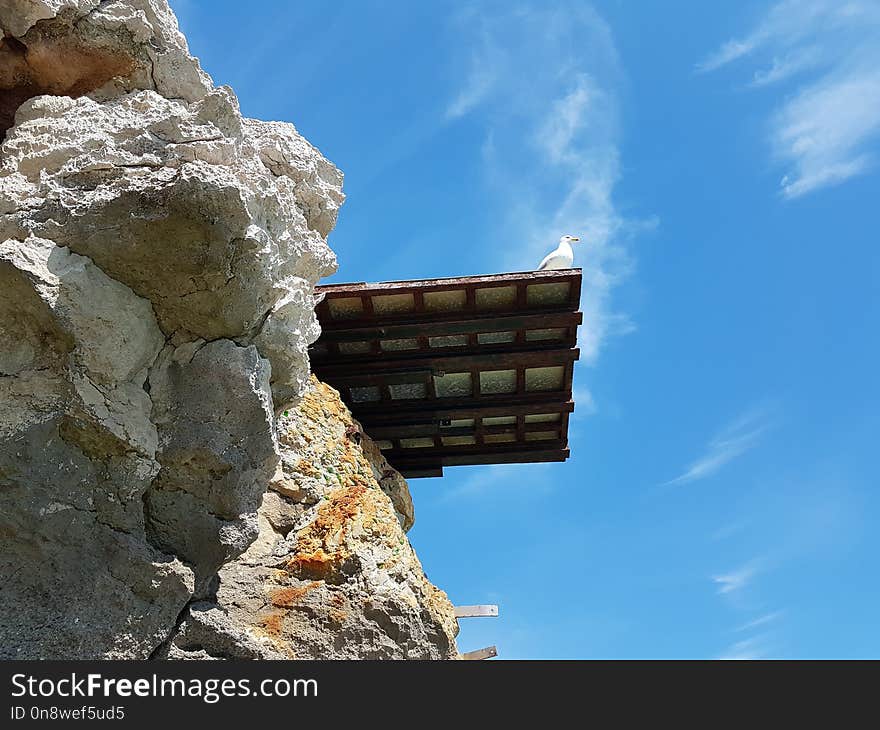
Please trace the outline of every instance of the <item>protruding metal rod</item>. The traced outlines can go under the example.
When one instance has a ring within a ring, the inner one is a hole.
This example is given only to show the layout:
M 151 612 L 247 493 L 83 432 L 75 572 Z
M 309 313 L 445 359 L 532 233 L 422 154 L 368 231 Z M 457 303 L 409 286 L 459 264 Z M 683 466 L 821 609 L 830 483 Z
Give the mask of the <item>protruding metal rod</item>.
M 497 656 L 497 650 L 494 645 L 485 648 L 461 654 L 460 657 L 463 660 L 480 660 L 492 658 Z
M 455 618 L 476 617 L 497 617 L 499 613 L 498 605 L 488 604 L 486 605 L 474 605 L 454 606 Z

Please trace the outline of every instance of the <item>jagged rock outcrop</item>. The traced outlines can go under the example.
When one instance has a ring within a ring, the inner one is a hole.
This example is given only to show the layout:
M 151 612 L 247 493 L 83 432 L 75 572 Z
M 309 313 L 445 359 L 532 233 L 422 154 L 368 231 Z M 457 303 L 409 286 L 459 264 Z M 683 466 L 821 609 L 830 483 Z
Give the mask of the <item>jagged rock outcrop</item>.
M 167 651 L 172 658 L 401 658 L 434 659 L 456 658 L 457 623 L 448 597 L 428 581 L 404 533 L 413 523 L 412 503 L 405 480 L 392 468 L 350 415 L 336 391 L 314 379 L 302 402 L 278 419 L 282 461 L 258 512 L 259 536 L 246 552 L 219 570 L 219 586 L 213 600 L 193 603 Z
M 152 656 L 454 656 L 454 622 L 444 597 L 427 582 L 400 529 L 413 521 L 404 481 L 384 464 L 375 474 L 367 463 L 382 464 L 376 447 L 301 443 L 297 423 L 328 429 L 320 438 L 352 424 L 338 403 L 321 416 L 278 416 L 296 405 L 309 386 L 307 347 L 320 334 L 314 314 L 313 284 L 337 266 L 326 241 L 343 199 L 341 173 L 288 124 L 245 119 L 229 88 L 216 88 L 191 55 L 165 0 L 8 0 L 0 5 L 0 557 L 0 658 L 146 658 Z M 307 464 L 336 464 L 340 482 L 306 470 Z
M 243 552 L 257 535 L 256 509 L 279 461 L 273 409 L 298 398 L 308 382 L 307 345 L 318 335 L 311 292 L 316 281 L 336 268 L 325 240 L 342 200 L 341 174 L 287 124 L 243 120 L 232 90 L 215 87 L 191 56 L 165 0 L 15 0 L 0 9 L 0 267 L 0 657 L 147 657 L 167 638 L 185 604 L 205 591 L 222 563 Z

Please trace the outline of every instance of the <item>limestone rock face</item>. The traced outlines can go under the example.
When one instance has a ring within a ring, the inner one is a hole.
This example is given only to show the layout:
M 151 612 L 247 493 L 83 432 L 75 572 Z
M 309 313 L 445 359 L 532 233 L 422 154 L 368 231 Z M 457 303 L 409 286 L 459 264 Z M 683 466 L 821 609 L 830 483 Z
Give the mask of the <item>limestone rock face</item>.
M 308 382 L 307 346 L 318 334 L 312 295 L 314 282 L 335 270 L 335 257 L 325 242 L 343 199 L 340 172 L 288 124 L 243 120 L 232 90 L 215 87 L 190 53 L 165 0 L 5 0 L 0 6 L 0 489 L 0 658 L 147 658 L 167 640 L 187 603 L 210 595 L 219 568 L 242 553 L 260 534 L 257 510 L 280 461 L 274 413 L 300 397 Z
M 165 0 L 4 0 L 0 5 L 0 536 L 0 658 L 455 658 L 456 622 L 447 596 L 428 582 L 404 533 L 414 523 L 407 483 L 387 463 L 331 389 L 309 378 L 307 347 L 320 333 L 314 313 L 314 284 L 337 267 L 326 241 L 342 203 L 342 174 L 289 124 L 243 119 L 232 90 L 215 87 L 191 55 Z
M 405 480 L 390 467 L 341 402 L 335 390 L 313 379 L 302 403 L 280 416 L 278 433 L 282 461 L 258 512 L 259 536 L 246 552 L 219 570 L 219 586 L 213 599 L 191 604 L 179 631 L 166 651 L 171 658 L 292 658 L 449 659 L 458 656 L 454 639 L 458 629 L 452 606 L 444 593 L 429 583 L 403 531 L 412 525 L 412 506 Z

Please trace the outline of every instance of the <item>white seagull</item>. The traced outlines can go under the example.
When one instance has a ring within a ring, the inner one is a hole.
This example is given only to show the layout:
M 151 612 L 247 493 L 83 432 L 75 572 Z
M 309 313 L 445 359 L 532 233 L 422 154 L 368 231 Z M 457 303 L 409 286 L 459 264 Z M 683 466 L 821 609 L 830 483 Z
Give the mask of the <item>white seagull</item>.
M 569 235 L 565 235 L 560 238 L 558 247 L 544 258 L 536 269 L 539 270 L 544 270 L 567 269 L 572 267 L 574 255 L 571 244 L 581 239 Z

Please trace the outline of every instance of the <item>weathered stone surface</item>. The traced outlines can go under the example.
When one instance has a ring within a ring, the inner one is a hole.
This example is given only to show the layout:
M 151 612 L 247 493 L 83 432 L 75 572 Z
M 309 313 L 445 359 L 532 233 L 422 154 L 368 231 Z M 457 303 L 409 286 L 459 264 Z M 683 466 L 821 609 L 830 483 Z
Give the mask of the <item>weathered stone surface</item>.
M 399 658 L 438 659 L 456 658 L 457 623 L 447 596 L 428 581 L 402 527 L 412 525 L 412 509 L 405 481 L 389 467 L 330 387 L 313 380 L 302 402 L 281 417 L 278 430 L 283 463 L 259 510 L 259 537 L 243 555 L 225 565 L 219 572 L 220 581 L 215 600 L 192 605 L 167 654 L 173 658 L 184 658 L 190 653 L 221 658 Z M 379 485 L 383 475 L 388 494 Z
M 178 29 L 176 19 L 164 0 L 6 0 L 0 7 L 0 28 L 4 36 L 0 45 L 0 137 L 11 124 L 16 108 L 27 99 L 44 94 L 75 97 L 90 94 L 98 98 L 117 96 L 133 89 L 152 89 L 167 97 L 195 101 L 211 90 L 212 82 L 188 52 L 185 39 Z
M 0 4 L 0 580 L 0 658 L 121 658 L 454 657 L 457 626 L 447 597 L 428 582 L 403 532 L 414 522 L 407 484 L 385 461 L 330 388 L 309 380 L 307 347 L 318 335 L 312 287 L 337 266 L 326 241 L 342 201 L 342 174 L 288 124 L 243 119 L 231 89 L 215 87 L 189 52 L 165 0 L 6 0 Z
M 244 121 L 232 90 L 215 87 L 191 57 L 166 0 L 10 0 L 0 6 L 0 440 L 0 657 L 146 658 L 169 636 L 184 605 L 206 592 L 218 567 L 245 550 L 257 536 L 257 508 L 279 461 L 273 410 L 303 392 L 308 378 L 307 344 L 318 335 L 311 287 L 336 266 L 325 239 L 342 201 L 341 174 L 288 124 Z
M 60 658 L 65 657 L 146 658 L 163 638 L 193 591 L 193 572 L 178 559 L 157 550 L 145 539 L 142 498 L 160 467 L 156 459 L 157 431 L 150 419 L 150 398 L 143 389 L 148 367 L 165 343 L 148 302 L 101 272 L 91 261 L 44 239 L 0 242 L 0 456 L 0 658 Z
M 255 144 L 268 145 L 268 130 L 256 142 L 247 136 L 234 95 L 227 89 L 216 89 L 194 104 L 166 99 L 149 90 L 100 103 L 88 98 L 36 97 L 18 109 L 17 122 L 4 143 L 0 183 L 11 191 L 6 210 L 0 209 L 0 236 L 22 240 L 31 234 L 47 238 L 89 258 L 106 273 L 152 303 L 163 332 L 177 342 L 226 338 L 255 343 L 271 361 L 279 401 L 294 399 L 303 388 L 308 370 L 306 347 L 319 334 L 313 311 L 312 286 L 320 277 L 335 270 L 335 259 L 320 232 L 310 226 L 297 201 L 297 187 L 315 187 L 307 180 L 300 185 L 285 175 L 278 176 L 265 166 Z M 280 142 L 296 134 L 290 125 L 276 124 Z
M 228 339 L 205 344 L 203 340 L 167 349 L 151 372 L 149 383 L 153 405 L 152 418 L 158 429 L 161 470 L 145 496 L 148 533 L 156 546 L 181 557 L 195 569 L 199 585 L 207 581 L 226 560 L 242 553 L 256 537 L 256 512 L 267 485 L 278 464 L 267 361 L 259 356 L 255 346 L 241 347 Z

